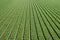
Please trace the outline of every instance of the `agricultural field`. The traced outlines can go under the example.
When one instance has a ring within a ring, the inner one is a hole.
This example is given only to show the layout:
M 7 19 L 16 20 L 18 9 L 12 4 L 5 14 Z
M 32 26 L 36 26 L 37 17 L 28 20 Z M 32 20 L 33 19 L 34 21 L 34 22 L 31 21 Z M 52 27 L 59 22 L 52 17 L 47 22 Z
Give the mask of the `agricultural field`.
M 60 0 L 0 0 L 0 40 L 60 40 Z

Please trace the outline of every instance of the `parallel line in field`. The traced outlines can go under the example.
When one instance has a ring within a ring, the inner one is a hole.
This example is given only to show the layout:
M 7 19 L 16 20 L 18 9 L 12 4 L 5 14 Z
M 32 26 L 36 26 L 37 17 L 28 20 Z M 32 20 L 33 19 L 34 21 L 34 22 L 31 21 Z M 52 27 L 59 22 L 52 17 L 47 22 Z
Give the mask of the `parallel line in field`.
M 21 18 L 20 27 L 21 27 L 23 18 L 24 18 L 24 20 L 25 22 L 25 18 L 24 17 L 26 16 L 24 14 L 26 9 L 24 5 L 22 12 L 21 11 L 22 15 Z M 21 40 L 23 39 L 24 29 L 24 27 L 22 27 L 23 28 L 22 31 L 22 35 L 21 38 L 22 36 Z M 18 38 L 19 34 L 15 35 L 17 36 L 16 39 Z M 19 27 L 19 30 L 17 31 L 19 31 L 18 34 L 20 31 L 19 32 L 20 28 Z M 23 23 L 23 25 L 24 25 L 24 24 Z
M 16 35 L 14 39 L 15 40 L 17 39 L 18 34 L 20 30 L 20 26 L 22 21 L 23 15 L 25 13 L 22 13 L 21 18 L 19 19 L 21 19 L 19 23 Z
M 26 9 L 26 13 L 24 25 L 22 37 L 22 40 L 24 40 L 25 31 L 26 27 L 26 23 L 27 15 L 27 11 Z
M 47 20 L 51 27 L 53 29 L 52 26 L 53 28 L 53 26 L 48 19 Z M 45 13 L 46 13 L 46 12 L 45 11 Z M 44 15 L 45 15 L 45 14 L 44 13 Z M 46 15 L 46 17 L 47 17 L 47 16 Z M 53 31 L 54 31 L 55 30 L 53 30 Z M 55 34 L 56 34 L 56 33 L 55 32 Z
M 52 39 L 53 40 L 54 40 L 54 39 L 50 31 L 49 30 L 47 25 L 43 19 L 43 21 L 46 27 L 48 32 L 50 35 Z M 43 12 L 41 8 L 40 7 L 41 11 L 45 17 L 49 24 L 49 22 L 47 18 Z
M 29 40 L 31 40 L 31 14 L 30 7 L 30 3 L 29 5 Z
M 3 17 L 4 19 L 5 14 L 6 16 L 9 10 L 7 11 L 4 12 L 4 10 L 2 14 L 0 14 L 1 19 L 0 17 L 0 21 L 1 21 Z M 2 11 L 1 10 L 1 12 L 2 12 Z M 7 13 L 6 14 L 6 12 L 7 12 Z
M 55 16 L 58 17 L 58 15 L 56 15 L 57 13 L 55 11 L 51 9 L 49 10 L 54 11 L 51 13 L 55 13 L 54 12 L 56 13 Z M 60 18 L 59 17 L 59 20 L 55 19 L 60 25 L 60 20 L 59 22 Z M 60 27 L 59 26 L 59 28 L 60 28 Z
M 31 8 L 30 7 L 32 6 L 29 6 L 29 13 L 30 17 L 29 15 L 30 19 L 30 30 L 29 28 L 30 32 L 30 40 L 32 40 L 31 35 Z
M 44 38 L 44 40 L 46 40 L 47 39 L 44 33 L 44 31 L 40 20 L 38 15 L 40 15 L 37 13 L 40 13 L 40 9 L 39 11 L 38 8 L 36 4 L 34 4 L 36 14 L 38 21 L 39 22 L 42 33 L 42 34 Z
M 16 23 L 18 19 L 17 17 L 12 27 L 8 36 L 7 35 L 7 40 L 9 40 L 9 39 L 11 35 L 12 32 L 13 34 L 13 30 Z
M 36 7 L 39 13 L 40 14 L 42 19 L 44 23 L 46 28 L 47 28 L 47 30 L 50 35 L 52 39 L 53 40 L 54 40 L 54 39 L 47 26 L 47 25 L 44 20 L 41 14 L 40 13 L 39 9 L 38 8 L 36 4 Z M 43 14 L 44 14 L 43 11 L 40 9 Z M 44 15 L 44 16 L 45 16 L 46 15 Z
M 6 13 L 7 12 L 10 10 L 7 11 L 3 10 L 0 11 L 0 16 L 1 16 L 3 17 Z M 2 14 L 3 14 L 4 15 L 2 15 Z M 0 18 L 0 19 L 1 19 L 2 18 Z
M 11 34 L 12 34 L 14 30 L 13 30 L 15 26 L 16 22 L 17 24 L 18 18 L 17 16 L 15 20 L 15 21 L 12 26 L 10 30 L 10 33 L 8 35 L 7 40 L 10 40 Z
M 45 8 L 46 9 L 56 21 L 60 24 L 60 22 L 50 13 L 51 11 L 52 13 L 51 9 L 50 12 L 48 10 Z M 60 30 L 60 29 L 57 24 L 53 21 L 53 18 L 52 20 L 53 22 L 59 30 Z
M 18 28 L 16 34 L 14 38 L 14 40 L 16 40 L 16 39 L 18 35 L 18 33 L 20 30 L 19 31 L 21 23 L 22 19 L 22 16 L 21 19 L 20 23 L 18 24 Z
M 10 17 L 9 19 L 7 17 L 6 23 L 7 21 L 8 20 L 11 19 L 11 18 L 13 15 L 11 12 Z M 8 26 L 3 30 L 5 31 L 8 27 Z M 2 29 L 3 26 L 4 28 L 3 24 L 0 30 Z
M 30 10 L 30 4 L 29 0 L 28 1 L 28 9 L 27 7 L 28 12 L 27 15 L 28 13 L 27 19 L 29 23 L 29 24 L 30 25 L 25 28 L 30 27 L 28 28 L 29 30 L 29 36 L 28 34 L 29 40 L 31 40 L 31 36 L 30 31 L 31 33 L 30 26 L 31 28 L 30 23 L 30 13 L 31 15 Z M 29 19 L 28 20 L 28 18 L 29 18 Z
M 10 18 L 8 17 L 10 20 L 11 18 L 11 16 L 14 14 L 11 14 L 10 17 Z M 0 30 L 2 29 L 3 25 L 2 26 Z M 5 29 L 9 27 L 7 25 L 7 27 Z M 7 20 L 8 20 L 9 19 L 7 19 Z M 7 22 L 7 21 L 6 20 L 6 22 Z M 5 30 L 4 29 L 4 31 L 5 31 Z
M 33 12 L 33 16 L 35 28 L 36 33 L 37 37 L 38 40 L 39 40 L 38 32 L 37 31 L 37 27 L 35 18 L 34 11 Z M 36 11 L 34 4 L 33 4 L 35 11 Z M 35 13 L 37 14 L 37 12 Z M 33 11 L 33 8 L 32 9 Z M 36 16 L 37 16 L 38 15 L 36 15 Z
M 39 18 L 37 13 L 38 9 L 37 11 L 35 6 L 37 5 L 34 5 L 34 10 L 35 8 L 36 15 L 38 19 L 39 22 Z M 36 25 L 36 27 L 37 27 L 37 26 Z M 38 38 L 39 40 L 39 37 Z
M 49 23 L 51 27 L 54 27 L 50 24 L 52 23 Z M 42 9 L 44 10 L 43 7 Z M 45 11 L 45 13 L 46 13 L 46 12 Z M 48 21 L 49 21 L 49 20 L 48 19 Z M 57 32 L 56 31 L 56 33 L 57 33 Z
M 1 35 L 0 38 L 1 40 L 1 38 L 7 29 L 10 24 L 12 20 L 11 19 L 9 23 Z
M 60 13 L 60 11 L 57 10 L 53 8 L 53 10 L 59 17 L 60 15 L 60 14 L 57 14 Z M 56 13 L 57 11 L 58 13 Z
M 46 38 L 43 30 L 42 25 L 40 21 L 37 13 L 36 12 L 37 16 L 40 26 L 41 29 L 45 40 L 46 40 Z
M 49 9 L 60 21 L 60 17 L 59 19 L 58 15 L 56 15 L 57 13 L 53 10 L 49 8 Z M 55 19 L 58 21 L 56 18 Z M 58 23 L 60 23 L 59 21 Z
M 20 27 L 20 16 L 19 18 L 20 13 L 17 18 L 17 22 L 16 23 L 17 25 L 16 28 L 17 26 L 16 30 L 17 30 L 14 36 L 13 40 L 16 40 L 17 36 L 17 33 Z M 17 23 L 18 23 L 19 24 L 17 24 Z
M 7 15 L 6 17 L 8 17 L 10 13 L 10 12 L 13 10 L 9 11 L 4 15 L 3 14 L 3 18 L 4 19 L 0 20 L 0 23 L 4 22 L 7 18 L 4 18 L 5 15 Z M 7 13 L 8 13 L 9 14 L 7 14 Z
M 1 17 L 0 20 L 1 18 L 0 23 L 0 27 L 3 25 L 4 21 L 4 19 L 7 19 L 5 18 L 8 12 L 6 14 L 2 13 L 2 17 L 0 16 Z
M 8 28 L 11 22 L 7 25 L 7 26 L 3 32 L 1 36 L 2 37 Z M 12 13 L 10 18 L 14 15 Z M 9 20 L 12 21 L 12 20 L 13 19 Z
M 56 31 L 53 27 L 50 22 L 49 23 L 51 27 L 54 31 L 58 37 L 59 39 L 60 37 Z M 48 15 L 45 9 L 43 9 L 47 15 L 52 21 L 53 22 L 52 18 Z
M 1 22 L 0 23 L 1 23 L 7 20 L 9 15 L 11 14 L 9 13 L 13 14 L 11 12 L 13 11 L 10 12 L 8 13 L 5 19 L 4 17 L 2 21 L 1 19 Z M 1 29 L 4 24 L 0 27 L 0 29 Z
M 46 27 L 48 32 L 50 35 L 52 39 L 53 40 L 54 40 L 54 39 L 48 28 L 47 24 L 45 22 L 43 18 L 43 21 L 45 25 L 45 27 Z M 44 13 L 40 7 L 40 9 L 41 11 L 47 20 L 48 20 Z M 48 22 L 49 22 L 50 21 L 48 21 Z

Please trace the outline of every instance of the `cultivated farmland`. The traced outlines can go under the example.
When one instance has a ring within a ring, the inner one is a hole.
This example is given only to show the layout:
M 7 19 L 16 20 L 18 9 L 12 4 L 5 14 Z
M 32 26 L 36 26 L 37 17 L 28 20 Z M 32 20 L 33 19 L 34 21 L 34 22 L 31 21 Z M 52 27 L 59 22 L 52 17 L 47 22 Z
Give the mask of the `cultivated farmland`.
M 0 0 L 0 40 L 60 40 L 60 1 L 58 0 Z

